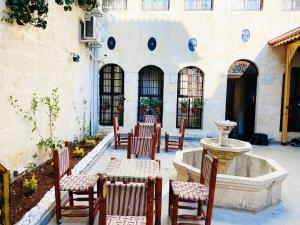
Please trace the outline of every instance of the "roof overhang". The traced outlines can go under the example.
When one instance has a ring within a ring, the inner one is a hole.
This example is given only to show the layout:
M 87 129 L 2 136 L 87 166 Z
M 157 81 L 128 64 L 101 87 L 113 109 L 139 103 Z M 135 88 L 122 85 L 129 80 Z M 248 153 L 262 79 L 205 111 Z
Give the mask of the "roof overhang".
M 294 29 L 275 38 L 268 41 L 268 44 L 273 47 L 279 46 L 282 45 L 288 44 L 295 41 L 300 40 L 300 27 L 298 27 Z

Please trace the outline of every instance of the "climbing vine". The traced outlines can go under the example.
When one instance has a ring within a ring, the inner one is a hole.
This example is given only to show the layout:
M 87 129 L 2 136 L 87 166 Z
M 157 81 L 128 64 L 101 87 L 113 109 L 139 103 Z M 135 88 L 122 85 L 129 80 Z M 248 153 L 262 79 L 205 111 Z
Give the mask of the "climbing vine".
M 12 23 L 16 22 L 19 26 L 31 25 L 38 28 L 46 29 L 47 25 L 47 14 L 49 10 L 48 0 L 6 0 L 6 8 L 7 9 L 3 10 L 4 14 L 2 20 L 12 24 Z M 99 0 L 55 0 L 56 4 L 63 6 L 65 11 L 71 11 L 73 6 L 78 6 L 82 8 L 86 11 L 90 11 L 99 6 Z

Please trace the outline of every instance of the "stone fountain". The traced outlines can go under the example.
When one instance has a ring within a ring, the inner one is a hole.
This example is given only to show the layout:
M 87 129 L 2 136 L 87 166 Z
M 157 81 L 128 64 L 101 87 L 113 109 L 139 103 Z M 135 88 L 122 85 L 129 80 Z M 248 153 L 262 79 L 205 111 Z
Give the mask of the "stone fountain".
M 229 139 L 228 137 L 233 128 L 238 124 L 231 121 L 225 120 L 227 121 L 216 121 L 215 123 L 218 128 L 220 133 L 219 138 L 209 138 L 201 139 L 201 145 L 209 151 L 210 153 L 218 158 L 218 174 L 225 174 L 230 165 L 234 158 L 238 156 L 247 152 L 252 149 L 252 146 L 247 142 L 240 141 L 235 139 Z
M 252 154 L 248 152 L 252 147 L 249 143 L 233 139 L 228 138 L 229 132 L 236 126 L 236 122 L 226 121 L 215 121 L 220 133 L 219 138 L 207 138 L 201 140 L 201 146 L 207 149 L 212 154 L 218 157 L 218 172 L 215 196 L 215 205 L 222 207 L 247 210 L 252 211 L 258 211 L 276 203 L 281 200 L 281 186 L 288 174 L 281 166 L 271 159 Z M 200 182 L 200 175 L 202 148 L 190 150 L 177 151 L 173 164 L 177 172 L 177 179 L 183 181 L 191 181 Z

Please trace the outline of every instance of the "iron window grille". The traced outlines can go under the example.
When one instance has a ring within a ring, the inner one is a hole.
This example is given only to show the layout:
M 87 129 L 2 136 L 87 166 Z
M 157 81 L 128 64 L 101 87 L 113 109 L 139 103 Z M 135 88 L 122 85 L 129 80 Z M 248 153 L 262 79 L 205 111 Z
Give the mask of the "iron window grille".
M 184 7 L 186 11 L 195 11 L 208 10 L 212 10 L 213 6 L 213 0 L 185 0 L 185 4 Z
M 193 67 L 186 67 L 181 70 L 178 74 L 177 100 L 176 126 L 178 128 L 180 127 L 181 119 L 184 118 L 186 119 L 186 128 L 202 129 L 202 124 L 203 108 L 201 108 L 196 111 L 193 110 L 193 103 L 196 99 L 204 102 L 203 95 L 204 74 L 199 68 Z M 187 101 L 187 112 L 182 112 L 181 101 Z
M 169 10 L 170 2 L 169 0 L 142 0 L 142 10 L 147 11 L 167 11 Z
M 263 1 L 261 0 L 232 0 L 232 9 L 235 10 L 242 10 L 255 11 L 259 11 L 263 9 Z
M 299 11 L 300 9 L 300 0 L 283 0 L 282 5 L 282 9 L 288 11 Z
M 100 72 L 100 83 L 99 81 L 100 87 L 100 125 L 113 125 L 113 115 L 118 115 L 119 121 L 120 126 L 123 126 L 123 110 L 120 110 L 118 106 L 124 101 L 124 73 L 123 69 L 119 66 L 114 64 L 110 64 L 103 67 Z
M 103 0 L 102 3 L 103 3 L 102 6 L 103 11 L 110 11 L 108 10 L 116 11 L 120 11 L 127 10 L 127 0 Z
M 140 99 L 140 98 L 144 97 L 148 97 L 150 100 L 150 106 L 155 98 L 161 100 L 161 103 L 159 117 L 161 123 L 162 125 L 163 113 L 163 95 L 164 79 L 164 75 L 163 71 L 159 68 L 155 66 L 147 66 L 143 68 L 142 68 L 139 73 L 139 79 L 138 100 L 138 113 L 137 120 L 141 122 L 144 118 L 144 112 L 141 112 Z M 153 107 L 146 113 L 152 115 L 156 114 L 154 111 Z

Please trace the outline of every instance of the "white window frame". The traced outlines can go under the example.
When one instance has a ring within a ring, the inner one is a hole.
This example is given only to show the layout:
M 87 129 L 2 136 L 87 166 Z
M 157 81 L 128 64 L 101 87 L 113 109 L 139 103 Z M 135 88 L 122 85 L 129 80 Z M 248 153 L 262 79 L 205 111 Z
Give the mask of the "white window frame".
M 282 10 L 285 11 L 300 11 L 300 0 L 283 0 L 282 3 Z
M 127 10 L 127 0 L 102 0 L 102 10 L 106 12 L 107 11 L 123 11 Z M 105 5 L 105 2 L 109 4 L 107 5 Z
M 170 5 L 170 0 L 142 0 L 142 10 L 145 11 L 169 11 Z M 161 6 L 158 5 L 160 4 Z
M 232 0 L 231 6 L 232 10 L 241 11 L 262 11 L 263 9 L 263 0 Z M 257 4 L 258 4 L 258 7 L 254 6 Z
M 184 3 L 184 10 L 187 11 L 212 11 L 213 9 L 213 0 L 185 0 Z M 203 7 L 204 4 L 209 4 L 210 2 L 210 7 Z

